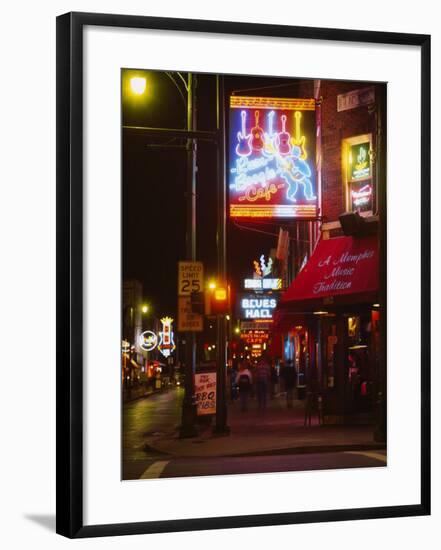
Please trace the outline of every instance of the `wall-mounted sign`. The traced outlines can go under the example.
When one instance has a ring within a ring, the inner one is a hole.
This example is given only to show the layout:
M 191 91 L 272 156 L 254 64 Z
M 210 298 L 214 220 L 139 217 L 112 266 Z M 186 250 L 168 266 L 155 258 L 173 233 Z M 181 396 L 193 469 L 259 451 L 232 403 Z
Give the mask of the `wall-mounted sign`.
M 276 308 L 278 299 L 275 295 L 265 296 L 260 296 L 253 294 L 241 296 L 239 304 L 239 316 L 243 319 L 272 319 L 272 311 Z
M 139 346 L 142 350 L 147 351 L 152 351 L 156 347 L 158 343 L 158 339 L 156 334 L 149 330 L 145 330 L 147 331 L 142 332 L 139 338 Z
M 230 218 L 296 218 L 311 219 L 317 217 L 317 199 L 315 171 L 315 99 L 297 99 L 230 96 L 229 183 Z
M 195 399 L 197 410 L 197 415 L 207 415 L 216 413 L 216 372 L 207 372 L 203 373 L 197 373 L 194 375 L 195 385 Z
M 339 94 L 337 97 L 337 111 L 339 112 L 352 109 L 360 106 L 365 105 L 371 104 L 375 102 L 375 90 L 372 86 L 367 88 L 357 89 L 344 94 Z
M 161 318 L 162 327 L 162 331 L 159 332 L 159 342 L 157 346 L 159 351 L 165 356 L 163 357 L 169 357 L 176 347 L 174 341 L 174 334 L 172 328 L 173 319 L 169 317 Z
M 366 179 L 371 177 L 370 148 L 370 141 L 350 146 L 349 159 L 349 180 L 357 180 Z
M 372 162 L 371 156 L 372 152 L 372 137 L 370 133 L 358 136 L 351 137 L 343 140 L 343 159 L 345 159 L 345 179 L 347 206 L 348 211 L 358 212 L 362 215 L 369 215 L 374 209 L 374 194 Z

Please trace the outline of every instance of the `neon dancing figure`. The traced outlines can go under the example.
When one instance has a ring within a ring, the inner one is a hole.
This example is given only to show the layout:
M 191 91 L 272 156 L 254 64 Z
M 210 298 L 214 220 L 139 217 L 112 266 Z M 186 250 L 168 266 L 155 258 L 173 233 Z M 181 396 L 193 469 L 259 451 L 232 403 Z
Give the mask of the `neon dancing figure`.
M 303 185 L 303 189 L 304 195 L 307 200 L 315 200 L 316 196 L 314 195 L 311 180 L 311 170 L 307 163 L 301 157 L 301 148 L 297 146 L 292 146 L 291 155 L 281 158 L 280 159 L 280 169 L 281 177 L 288 183 L 287 198 L 293 202 L 295 202 L 299 184 Z

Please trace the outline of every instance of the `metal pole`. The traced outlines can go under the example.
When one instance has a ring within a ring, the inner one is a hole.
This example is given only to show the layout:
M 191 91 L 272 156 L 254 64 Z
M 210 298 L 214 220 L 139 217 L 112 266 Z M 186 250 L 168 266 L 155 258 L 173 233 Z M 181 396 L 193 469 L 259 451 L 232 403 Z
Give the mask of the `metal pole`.
M 180 438 L 193 437 L 197 435 L 198 431 L 196 423 L 196 407 L 194 401 L 194 377 L 196 365 L 196 337 L 194 332 L 187 333 L 186 358 L 185 393 L 182 411 L 182 420 L 180 432 Z M 196 139 L 188 138 L 187 143 L 187 254 L 188 261 L 196 261 Z M 190 133 L 196 129 L 196 77 L 189 72 L 187 90 L 188 94 L 187 105 L 187 129 Z
M 387 311 L 386 288 L 387 243 L 386 234 L 387 219 L 386 196 L 386 183 L 387 169 L 386 162 L 387 158 L 386 153 L 387 119 L 385 115 L 387 102 L 385 86 L 378 86 L 377 121 L 376 170 L 376 183 L 379 211 L 379 241 L 380 263 L 380 346 L 376 404 L 376 424 L 373 438 L 377 441 L 384 443 L 387 439 L 387 372 L 386 368 L 387 352 Z
M 217 75 L 216 78 L 217 129 L 219 134 L 219 138 L 217 150 L 217 195 L 218 199 L 217 210 L 217 241 L 218 263 L 218 273 L 223 285 L 227 285 L 226 252 L 226 183 L 225 164 L 226 160 L 225 147 L 225 112 L 224 79 L 223 75 Z M 213 432 L 219 435 L 226 435 L 230 431 L 227 425 L 227 403 L 226 380 L 226 322 L 225 315 L 217 315 L 217 350 L 218 364 L 217 368 L 216 405 L 216 420 Z

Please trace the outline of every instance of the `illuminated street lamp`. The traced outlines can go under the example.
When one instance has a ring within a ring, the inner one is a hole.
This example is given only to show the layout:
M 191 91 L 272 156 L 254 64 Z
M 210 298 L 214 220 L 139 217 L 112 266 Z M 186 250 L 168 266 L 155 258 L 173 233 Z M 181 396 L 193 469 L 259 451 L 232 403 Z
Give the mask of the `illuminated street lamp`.
M 145 92 L 146 88 L 146 78 L 144 77 L 132 77 L 130 80 L 130 86 L 133 93 L 137 95 L 141 95 Z
M 141 306 L 141 310 L 143 314 L 147 314 L 149 312 L 149 308 L 150 309 L 148 304 L 144 304 Z

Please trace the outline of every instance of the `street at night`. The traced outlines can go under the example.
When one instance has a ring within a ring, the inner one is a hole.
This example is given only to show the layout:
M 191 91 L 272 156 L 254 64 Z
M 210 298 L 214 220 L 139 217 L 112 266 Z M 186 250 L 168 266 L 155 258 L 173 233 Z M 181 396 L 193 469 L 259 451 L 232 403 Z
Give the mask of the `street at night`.
M 122 171 L 123 227 L 121 381 L 122 411 L 122 480 L 373 467 L 386 466 L 386 329 L 381 312 L 386 300 L 385 224 L 381 222 L 385 206 L 386 86 L 380 83 L 154 71 L 128 68 L 122 71 Z
M 297 412 L 285 413 L 285 395 L 276 396 L 264 418 L 251 409 L 247 418 L 243 418 L 236 402 L 232 408 L 232 433 L 228 442 L 223 438 L 212 439 L 209 434 L 194 438 L 182 446 L 178 437 L 183 389 L 174 389 L 143 399 L 136 400 L 124 406 L 123 420 L 124 424 L 124 464 L 123 479 L 128 480 L 167 477 L 294 471 L 386 466 L 386 452 L 372 441 L 367 441 L 368 433 L 366 429 L 349 428 L 330 431 L 317 425 L 303 427 L 302 409 L 299 403 Z M 226 456 L 227 450 L 231 449 L 232 456 Z M 314 447 L 321 450 L 313 453 Z M 213 456 L 215 452 L 224 456 Z M 165 447 L 170 452 L 162 452 Z M 237 441 L 231 444 L 231 438 Z M 259 457 L 259 448 L 263 451 Z M 251 405 L 256 409 L 256 402 Z

